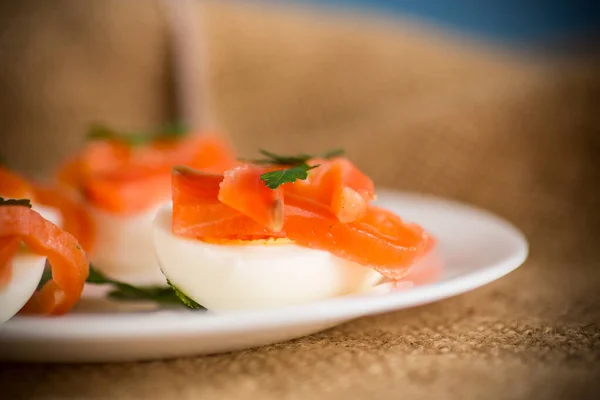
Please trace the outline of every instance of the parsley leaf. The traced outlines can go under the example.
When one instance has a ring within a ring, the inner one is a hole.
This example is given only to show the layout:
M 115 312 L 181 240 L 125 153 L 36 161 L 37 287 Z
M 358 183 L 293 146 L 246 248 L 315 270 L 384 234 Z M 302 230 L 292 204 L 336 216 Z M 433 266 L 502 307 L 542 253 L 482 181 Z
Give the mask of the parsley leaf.
M 92 124 L 87 135 L 87 140 L 114 140 L 119 141 L 133 147 L 145 145 L 156 140 L 175 139 L 185 137 L 189 130 L 182 122 L 176 121 L 167 124 L 153 131 L 144 133 L 136 132 L 121 132 L 98 123 Z
M 292 183 L 299 179 L 304 181 L 308 176 L 308 171 L 317 167 L 320 165 L 308 165 L 307 161 L 314 158 L 322 158 L 329 159 L 344 154 L 344 149 L 337 149 L 331 150 L 320 156 L 316 156 L 307 154 L 301 154 L 290 156 L 282 156 L 260 148 L 259 152 L 266 157 L 262 159 L 248 160 L 241 159 L 240 161 L 262 165 L 273 165 L 290 166 L 290 168 L 268 172 L 261 175 L 260 178 L 268 188 L 275 189 L 285 183 Z
M 189 131 L 187 127 L 183 122 L 179 121 L 175 121 L 167 124 L 159 130 L 160 134 L 158 135 L 164 138 L 178 138 L 186 136 Z
M 126 144 L 132 147 L 144 145 L 151 141 L 152 138 L 140 133 L 122 133 L 101 124 L 93 124 L 90 128 L 87 137 L 88 140 L 115 140 Z
M 48 262 L 49 261 L 46 261 L 46 265 L 39 283 L 38 282 L 37 290 L 40 290 L 44 284 L 48 281 L 52 279 L 52 275 L 51 268 Z
M 187 296 L 167 279 L 168 284 L 179 300 L 181 302 L 189 308 L 196 309 L 204 309 L 204 307 L 203 307 L 195 301 Z
M 0 197 L 0 206 L 24 206 L 30 208 L 32 207 L 31 203 L 29 199 L 5 199 L 2 197 Z
M 323 158 L 328 159 L 329 159 L 341 156 L 345 154 L 345 150 L 341 148 L 337 148 L 339 149 L 334 149 L 330 150 L 325 153 L 324 152 Z
M 271 189 L 276 189 L 281 185 L 285 183 L 292 183 L 299 179 L 303 180 L 307 179 L 309 170 L 316 168 L 320 165 L 319 164 L 311 166 L 306 164 L 302 164 L 286 169 L 273 171 L 265 173 L 260 175 L 260 179 L 265 183 L 265 185 Z
M 264 156 L 268 157 L 265 161 L 270 161 L 270 163 L 280 165 L 293 165 L 306 163 L 309 159 L 314 158 L 310 155 L 306 154 L 301 154 L 294 156 L 281 156 L 263 149 L 260 149 L 259 152 Z
M 181 305 L 182 303 L 188 307 L 197 309 L 202 308 L 199 304 L 190 299 L 186 301 L 181 296 L 185 296 L 177 290 L 169 283 L 169 287 L 136 286 L 109 278 L 99 271 L 90 264 L 90 272 L 86 282 L 92 284 L 106 284 L 111 285 L 115 288 L 108 293 L 109 298 L 125 301 L 138 301 L 142 300 L 151 301 L 164 304 L 176 304 Z M 192 301 L 194 306 L 192 307 Z
M 136 286 L 109 278 L 90 264 L 89 275 L 85 283 L 99 285 L 110 285 L 114 288 L 106 295 L 110 298 L 122 301 L 150 301 L 162 304 L 173 305 L 184 305 L 190 308 L 197 309 L 205 309 L 200 304 L 189 298 L 167 280 L 169 287 Z M 38 287 L 39 290 L 48 280 L 52 279 L 51 269 L 47 263 Z
M 239 161 L 243 161 L 254 164 L 288 165 L 292 166 L 304 164 L 311 159 L 316 158 L 323 158 L 328 159 L 340 156 L 346 152 L 342 149 L 336 149 L 328 151 L 322 155 L 316 155 L 302 154 L 287 156 L 279 155 L 263 149 L 259 149 L 259 152 L 266 157 L 262 159 L 246 160 L 243 159 Z

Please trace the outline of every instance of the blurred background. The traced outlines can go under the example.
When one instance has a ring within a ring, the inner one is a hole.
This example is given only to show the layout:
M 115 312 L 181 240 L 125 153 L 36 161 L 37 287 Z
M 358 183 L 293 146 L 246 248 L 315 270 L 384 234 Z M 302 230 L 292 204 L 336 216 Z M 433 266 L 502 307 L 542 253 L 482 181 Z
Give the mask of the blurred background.
M 339 6 L 356 10 L 363 13 L 367 13 L 415 19 L 459 31 L 465 34 L 501 43 L 519 46 L 530 45 L 534 46 L 555 45 L 566 39 L 575 45 L 577 41 L 589 41 L 598 30 L 600 19 L 600 11 L 596 2 L 589 0 L 553 0 L 545 1 L 493 0 L 482 2 L 473 0 L 453 1 L 381 0 L 328 0 L 324 1 L 298 0 L 300 3 L 325 5 L 331 7 Z
M 590 1 L 463 1 L 457 2 L 400 0 L 390 1 L 333 0 L 323 1 L 256 1 L 62 0 L 56 1 L 28 0 L 0 5 L 0 119 L 5 124 L 0 141 L 0 154 L 11 166 L 33 176 L 48 177 L 64 157 L 79 150 L 90 122 L 99 121 L 127 129 L 148 129 L 175 118 L 185 117 L 197 129 L 219 130 L 230 136 L 241 155 L 252 155 L 259 146 L 282 152 L 317 151 L 343 146 L 351 158 L 381 185 L 455 198 L 489 208 L 517 222 L 528 233 L 560 231 L 566 222 L 580 233 L 593 226 L 582 208 L 596 206 L 597 198 L 588 182 L 597 178 L 598 123 L 598 3 Z M 544 235 L 558 248 L 572 249 L 571 243 L 557 235 Z
M 442 310 L 445 320 L 463 321 L 467 308 L 471 319 L 482 315 L 495 321 L 541 321 L 559 330 L 562 324 L 599 320 L 598 238 L 600 234 L 600 73 L 598 53 L 599 4 L 595 1 L 485 1 L 349 0 L 279 1 L 27 0 L 0 4 L 0 154 L 9 165 L 31 176 L 48 177 L 63 158 L 80 149 L 89 123 L 96 120 L 127 129 L 147 129 L 182 116 L 193 120 L 197 129 L 216 129 L 230 136 L 241 155 L 254 155 L 258 147 L 288 153 L 321 151 L 344 146 L 348 154 L 378 185 L 447 197 L 484 207 L 512 221 L 524 231 L 532 244 L 528 265 L 495 284 L 428 310 Z M 540 330 L 526 347 L 557 349 L 569 340 L 551 334 L 557 330 Z M 592 354 L 580 333 L 570 351 Z M 511 376 L 511 371 L 499 364 L 485 376 Z M 523 357 L 542 357 L 534 351 Z M 489 328 L 490 337 L 499 333 Z
M 581 232 L 591 228 L 589 219 L 581 209 L 595 206 L 598 198 L 590 192 L 589 180 L 597 178 L 598 120 L 597 38 L 599 12 L 597 2 L 573 1 L 392 1 L 331 0 L 327 1 L 140 1 L 132 0 L 56 1 L 28 0 L 0 5 L 0 119 L 5 124 L 0 141 L 0 155 L 13 167 L 33 176 L 48 177 L 64 157 L 80 149 L 89 123 L 97 120 L 128 129 L 145 129 L 183 116 L 198 129 L 214 129 L 228 134 L 242 155 L 252 155 L 259 146 L 282 152 L 315 151 L 341 146 L 380 185 L 446 196 L 489 208 L 519 223 L 528 233 L 560 231 L 566 222 Z M 571 249 L 569 240 L 558 239 L 560 235 L 545 235 L 558 248 Z

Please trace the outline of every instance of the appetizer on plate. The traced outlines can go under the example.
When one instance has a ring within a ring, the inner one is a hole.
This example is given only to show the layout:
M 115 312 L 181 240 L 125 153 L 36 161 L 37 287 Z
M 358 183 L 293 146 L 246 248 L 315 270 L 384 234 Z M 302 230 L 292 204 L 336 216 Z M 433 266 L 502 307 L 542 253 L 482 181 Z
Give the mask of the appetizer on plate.
M 24 179 L 0 166 L 0 323 L 5 322 L 18 312 L 55 315 L 66 313 L 78 302 L 87 276 L 89 265 L 85 251 L 72 234 L 58 226 L 67 224 L 74 230 L 81 229 L 67 211 L 60 208 L 69 202 L 47 188 L 37 189 Z M 47 260 L 52 268 L 52 277 L 37 291 Z M 78 210 L 75 205 L 70 212 L 77 214 Z M 44 200 L 52 203 L 43 205 Z M 34 199 L 33 205 L 30 199 Z M 35 201 L 39 199 L 42 203 Z
M 183 128 L 176 126 L 167 127 L 151 135 L 122 134 L 101 126 L 96 126 L 91 131 L 86 145 L 79 155 L 62 167 L 58 175 L 59 181 L 75 191 L 85 204 L 94 222 L 94 246 L 89 255 L 96 268 L 107 276 L 134 284 L 153 285 L 166 285 L 165 280 L 157 265 L 151 239 L 152 221 L 158 208 L 170 201 L 170 175 L 172 166 L 178 164 L 213 173 L 221 173 L 234 165 L 235 159 L 229 145 L 222 139 L 209 135 L 187 135 Z
M 172 285 L 181 293 L 212 311 L 273 307 L 296 304 L 353 293 L 374 285 L 384 277 L 397 281 L 407 274 L 411 265 L 428 251 L 431 245 L 429 235 L 417 225 L 405 222 L 395 214 L 370 204 L 375 196 L 374 183 L 338 152 L 319 158 L 307 156 L 283 157 L 264 151 L 267 158 L 239 165 L 220 174 L 202 172 L 186 167 L 174 167 L 172 174 L 172 204 L 164 206 L 158 211 L 154 224 L 154 246 L 162 271 Z

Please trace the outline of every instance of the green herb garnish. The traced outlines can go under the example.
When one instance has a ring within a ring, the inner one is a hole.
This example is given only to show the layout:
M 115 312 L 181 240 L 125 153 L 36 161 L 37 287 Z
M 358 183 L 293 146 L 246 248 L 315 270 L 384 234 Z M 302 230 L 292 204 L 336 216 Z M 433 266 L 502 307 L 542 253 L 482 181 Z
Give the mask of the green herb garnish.
M 175 305 L 184 305 L 193 309 L 205 309 L 200 305 L 188 297 L 167 280 L 169 287 L 140 286 L 136 286 L 109 278 L 90 264 L 89 275 L 85 283 L 97 285 L 110 285 L 114 288 L 106 295 L 110 298 L 122 301 L 150 301 L 162 304 Z M 52 274 L 48 264 L 47 264 L 37 289 L 42 287 L 46 282 L 52 279 Z
M 306 164 L 302 164 L 286 169 L 273 171 L 260 175 L 260 179 L 265 183 L 265 185 L 271 189 L 276 189 L 281 185 L 285 183 L 292 183 L 299 179 L 303 180 L 307 179 L 309 170 L 319 167 L 319 164 L 310 166 Z
M 144 145 L 151 141 L 153 139 L 144 133 L 122 133 L 101 124 L 95 124 L 91 126 L 87 136 L 87 140 L 113 140 L 121 142 L 133 147 Z
M 189 131 L 183 122 L 171 122 L 154 131 L 146 132 L 121 132 L 101 124 L 92 124 L 87 136 L 87 140 L 115 140 L 126 144 L 133 147 L 145 145 L 156 140 L 166 140 L 184 137 Z
M 282 156 L 260 148 L 259 152 L 267 158 L 251 160 L 240 160 L 251 163 L 262 165 L 274 165 L 289 166 L 290 168 L 273 171 L 262 174 L 259 178 L 271 189 L 275 189 L 285 183 L 292 183 L 299 179 L 304 181 L 308 176 L 308 171 L 317 167 L 320 165 L 308 165 L 307 161 L 314 158 L 322 158 L 329 159 L 344 154 L 344 149 L 339 149 L 331 150 L 320 156 L 316 156 L 307 154 L 301 154 L 290 156 Z
M 340 148 L 338 149 L 333 149 L 326 152 L 323 156 L 323 158 L 328 159 L 329 159 L 341 156 L 345 154 L 345 150 Z
M 0 206 L 24 206 L 29 208 L 33 207 L 29 199 L 5 199 L 2 197 L 0 197 Z
M 203 309 L 205 308 L 192 299 L 190 298 L 175 286 L 167 279 L 168 284 L 179 300 L 181 302 L 188 307 L 194 309 Z
M 160 137 L 165 139 L 170 138 L 178 138 L 183 137 L 187 135 L 189 131 L 188 127 L 181 121 L 176 121 L 167 124 L 160 129 L 158 134 Z
M 323 158 L 328 159 L 340 156 L 346 152 L 342 149 L 337 149 L 331 150 L 322 155 L 317 155 L 301 154 L 290 156 L 284 156 L 273 153 L 260 148 L 259 152 L 267 158 L 248 160 L 240 159 L 243 161 L 254 164 L 288 165 L 293 166 L 304 164 L 309 160 L 315 158 Z
M 192 300 L 184 301 L 181 297 L 180 293 L 169 282 L 169 287 L 148 287 L 136 286 L 109 278 L 99 271 L 90 264 L 90 272 L 86 283 L 104 285 L 111 285 L 114 287 L 108 294 L 109 298 L 126 301 L 137 301 L 142 300 L 151 301 L 164 304 L 183 304 L 191 308 L 199 309 L 201 306 Z M 194 306 L 190 305 L 193 301 Z
M 41 289 L 44 284 L 48 281 L 52 279 L 52 274 L 50 266 L 48 262 L 49 261 L 46 261 L 46 265 L 39 283 L 38 282 L 37 290 Z

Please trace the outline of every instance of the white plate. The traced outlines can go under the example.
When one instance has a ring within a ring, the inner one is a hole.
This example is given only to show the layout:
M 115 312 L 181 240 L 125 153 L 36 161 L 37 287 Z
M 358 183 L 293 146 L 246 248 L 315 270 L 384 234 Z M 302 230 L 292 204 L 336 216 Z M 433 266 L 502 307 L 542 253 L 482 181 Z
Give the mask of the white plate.
M 0 327 L 0 359 L 36 362 L 109 362 L 156 359 L 224 352 L 269 344 L 307 335 L 362 316 L 421 305 L 469 291 L 498 279 L 521 265 L 527 257 L 528 247 L 524 236 L 510 224 L 489 213 L 464 205 L 435 198 L 389 191 L 379 191 L 379 204 L 396 212 L 406 220 L 417 222 L 431 232 L 439 240 L 436 253 L 421 262 L 411 278 L 417 283 L 411 288 L 390 291 L 385 285 L 371 292 L 302 305 L 277 309 L 238 312 L 218 315 L 181 309 L 157 310 L 148 305 L 123 305 L 116 311 L 114 304 L 107 306 L 94 290 L 88 290 L 80 308 L 75 312 L 59 318 L 15 317 Z

